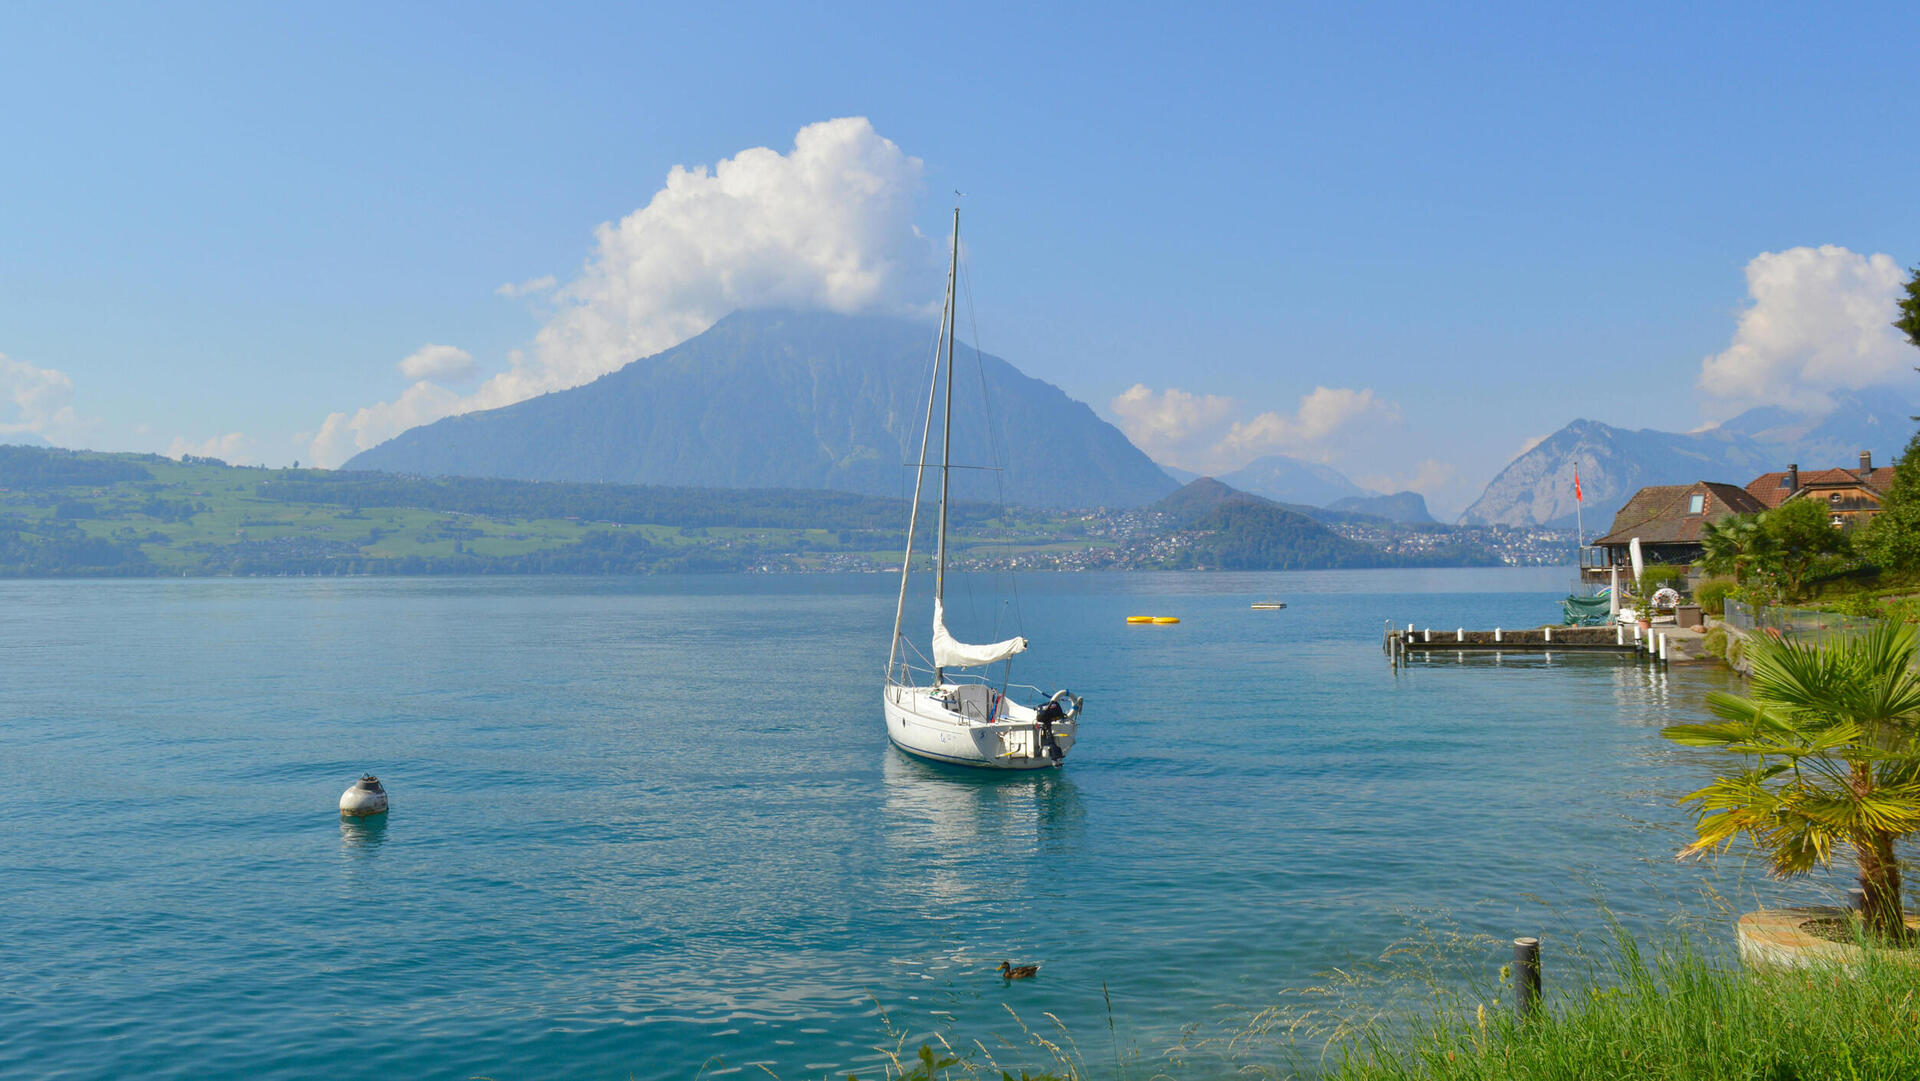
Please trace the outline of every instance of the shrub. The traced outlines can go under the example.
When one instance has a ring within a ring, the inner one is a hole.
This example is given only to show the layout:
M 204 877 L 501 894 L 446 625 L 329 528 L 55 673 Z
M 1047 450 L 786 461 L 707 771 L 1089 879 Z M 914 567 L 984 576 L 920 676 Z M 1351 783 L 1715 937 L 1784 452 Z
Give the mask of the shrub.
M 1883 618 L 1893 621 L 1908 623 L 1920 623 L 1920 597 L 1905 597 L 1896 599 L 1884 599 L 1881 605 Z
M 1641 598 L 1650 598 L 1659 588 L 1670 587 L 1684 593 L 1687 587 L 1687 567 L 1683 565 L 1657 564 L 1645 565 L 1639 580 L 1636 595 Z
M 1706 613 L 1717 616 L 1724 614 L 1725 599 L 1737 589 L 1736 583 L 1730 578 L 1712 578 L 1702 582 L 1696 589 L 1694 595 Z
M 1723 627 L 1715 626 L 1705 634 L 1703 644 L 1705 649 L 1711 654 L 1724 660 L 1727 656 L 1729 640 L 1729 635 Z

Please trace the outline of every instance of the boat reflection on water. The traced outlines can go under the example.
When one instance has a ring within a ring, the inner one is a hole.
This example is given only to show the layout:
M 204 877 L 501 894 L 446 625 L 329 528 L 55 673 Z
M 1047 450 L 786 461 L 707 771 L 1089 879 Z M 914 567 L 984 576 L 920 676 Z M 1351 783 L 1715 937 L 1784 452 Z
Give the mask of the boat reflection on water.
M 384 843 L 387 826 L 387 814 L 353 818 L 341 817 L 340 828 L 343 851 L 356 855 L 364 855 Z
M 883 762 L 885 835 L 889 851 L 903 858 L 889 862 L 912 880 L 911 892 L 925 898 L 934 907 L 972 905 L 1030 894 L 1030 877 L 1045 867 L 1047 855 L 1075 842 L 1086 817 L 1079 789 L 1066 771 L 1003 772 L 944 765 L 912 758 L 889 746 Z

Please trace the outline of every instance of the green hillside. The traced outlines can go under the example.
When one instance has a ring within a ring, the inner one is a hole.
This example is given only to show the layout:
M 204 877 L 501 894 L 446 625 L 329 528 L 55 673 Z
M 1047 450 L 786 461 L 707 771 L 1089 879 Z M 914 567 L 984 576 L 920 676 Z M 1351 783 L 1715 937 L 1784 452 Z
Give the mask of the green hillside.
M 907 509 L 904 502 L 843 493 L 755 490 L 727 491 L 454 479 L 426 480 L 374 474 L 234 467 L 212 460 L 0 446 L 0 576 L 121 576 L 238 574 L 631 573 L 817 569 L 897 564 Z M 998 550 L 1016 551 L 1058 543 L 1060 529 L 1054 520 L 964 503 L 953 508 L 954 550 L 961 559 L 987 542 L 972 531 L 990 533 Z
M 845 492 L 781 489 L 721 489 L 398 476 L 378 473 L 236 467 L 213 460 L 0 446 L 0 577 L 405 574 L 472 574 L 871 571 L 898 566 L 908 508 L 906 501 Z M 1359 541 L 1271 502 L 1202 480 L 1148 511 L 1066 512 L 959 502 L 951 508 L 951 563 L 958 569 L 1254 569 L 1426 565 L 1482 565 L 1495 561 L 1488 550 L 1451 536 L 1430 536 L 1416 555 L 1381 549 L 1412 534 Z M 916 551 L 930 554 L 933 516 L 928 508 Z

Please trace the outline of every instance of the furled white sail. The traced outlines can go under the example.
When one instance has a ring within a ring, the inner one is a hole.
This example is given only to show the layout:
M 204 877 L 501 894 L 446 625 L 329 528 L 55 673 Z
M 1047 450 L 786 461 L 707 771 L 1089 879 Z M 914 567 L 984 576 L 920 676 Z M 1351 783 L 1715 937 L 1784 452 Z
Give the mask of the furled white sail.
M 933 660 L 936 667 L 972 667 L 988 665 L 1008 658 L 1025 650 L 1028 643 L 1023 636 L 991 644 L 977 645 L 960 642 L 952 636 L 945 625 L 943 604 L 936 598 L 934 605 L 932 640 Z

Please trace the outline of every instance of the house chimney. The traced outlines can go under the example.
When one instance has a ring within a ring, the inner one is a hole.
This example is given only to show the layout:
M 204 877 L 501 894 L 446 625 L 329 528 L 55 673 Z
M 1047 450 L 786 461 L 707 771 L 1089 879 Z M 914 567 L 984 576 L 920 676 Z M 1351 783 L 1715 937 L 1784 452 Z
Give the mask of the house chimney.
M 1787 473 L 1787 487 L 1790 492 L 1797 491 L 1800 486 L 1797 462 L 1789 465 Z
M 1859 470 L 1862 475 L 1871 474 L 1872 470 L 1871 455 L 1869 451 L 1864 450 L 1859 453 Z

